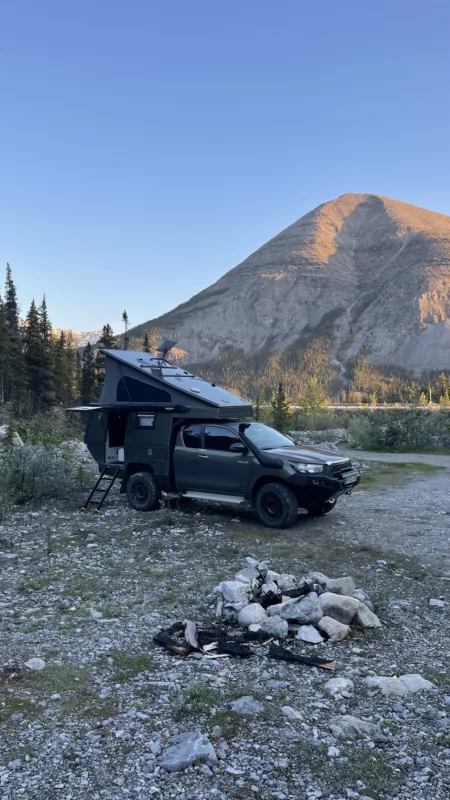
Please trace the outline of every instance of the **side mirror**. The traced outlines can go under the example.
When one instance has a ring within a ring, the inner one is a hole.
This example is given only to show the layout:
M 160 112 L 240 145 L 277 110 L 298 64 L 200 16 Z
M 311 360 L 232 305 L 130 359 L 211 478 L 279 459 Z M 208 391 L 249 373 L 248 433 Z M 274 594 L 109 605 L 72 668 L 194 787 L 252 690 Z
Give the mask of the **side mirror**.
M 248 448 L 247 447 L 244 443 L 240 442 L 236 442 L 230 445 L 230 452 L 243 454 L 248 452 Z

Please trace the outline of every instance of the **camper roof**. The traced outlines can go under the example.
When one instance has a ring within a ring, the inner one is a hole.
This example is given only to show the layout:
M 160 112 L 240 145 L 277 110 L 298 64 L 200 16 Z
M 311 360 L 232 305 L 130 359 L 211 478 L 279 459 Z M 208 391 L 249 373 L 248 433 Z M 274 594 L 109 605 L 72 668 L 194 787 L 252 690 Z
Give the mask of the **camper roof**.
M 217 416 L 240 417 L 252 414 L 252 407 L 250 402 L 219 386 L 193 374 L 181 366 L 172 364 L 165 359 L 139 351 L 106 349 L 101 351 L 106 355 L 106 378 L 104 388 L 98 405 L 122 405 L 127 402 L 134 404 L 145 402 L 157 402 L 165 405 L 182 403 L 188 405 L 192 414 L 206 407 L 215 408 L 218 412 Z M 130 391 L 130 386 L 135 388 L 136 394 Z M 151 391 L 149 387 L 153 387 L 153 398 Z M 140 393 L 139 383 L 143 389 Z

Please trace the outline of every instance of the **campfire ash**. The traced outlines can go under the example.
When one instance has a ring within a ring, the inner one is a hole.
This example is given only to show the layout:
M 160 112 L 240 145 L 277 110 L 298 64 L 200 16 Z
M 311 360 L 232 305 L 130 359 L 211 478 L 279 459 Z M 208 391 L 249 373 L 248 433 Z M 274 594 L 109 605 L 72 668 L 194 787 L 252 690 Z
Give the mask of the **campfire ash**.
M 319 572 L 311 572 L 299 578 L 295 575 L 271 571 L 266 562 L 246 557 L 246 566 L 235 575 L 234 580 L 223 580 L 213 591 L 216 622 L 210 629 L 200 629 L 191 621 L 185 620 L 156 635 L 154 641 L 178 655 L 187 656 L 193 653 L 201 653 L 210 658 L 226 657 L 231 655 L 246 658 L 256 653 L 249 645 L 253 642 L 262 645 L 269 645 L 268 657 L 336 670 L 338 665 L 333 658 L 323 658 L 315 654 L 304 655 L 281 646 L 279 642 L 289 639 L 311 645 L 318 645 L 328 641 L 340 643 L 349 633 L 352 625 L 362 629 L 381 627 L 381 622 L 374 612 L 369 595 L 362 589 L 356 587 L 352 578 L 347 576 L 333 579 Z

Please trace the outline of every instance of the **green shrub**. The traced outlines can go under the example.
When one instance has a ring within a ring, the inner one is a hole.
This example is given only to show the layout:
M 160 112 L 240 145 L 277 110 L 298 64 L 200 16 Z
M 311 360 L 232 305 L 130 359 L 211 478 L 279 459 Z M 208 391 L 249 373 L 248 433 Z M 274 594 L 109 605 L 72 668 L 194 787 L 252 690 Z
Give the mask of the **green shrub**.
M 397 410 L 382 410 L 366 414 L 362 412 L 353 418 L 349 427 L 349 431 L 358 446 L 366 449 L 385 450 L 393 450 L 407 452 L 418 450 L 435 450 L 446 449 L 450 447 L 450 414 L 445 411 L 427 411 L 415 409 L 396 411 Z
M 0 506 L 6 507 L 11 504 L 18 504 L 36 501 L 46 498 L 59 499 L 74 499 L 84 483 L 84 477 L 80 478 L 80 460 L 71 446 L 64 446 L 52 447 L 41 444 L 31 444 L 27 443 L 22 446 L 16 446 L 11 449 L 0 451 Z
M 71 440 L 83 439 L 83 432 L 82 423 L 78 417 L 80 415 L 70 414 L 61 409 L 54 409 L 46 413 L 40 413 L 27 420 L 23 420 L 18 427 L 19 432 L 25 442 L 46 447 L 52 447 Z

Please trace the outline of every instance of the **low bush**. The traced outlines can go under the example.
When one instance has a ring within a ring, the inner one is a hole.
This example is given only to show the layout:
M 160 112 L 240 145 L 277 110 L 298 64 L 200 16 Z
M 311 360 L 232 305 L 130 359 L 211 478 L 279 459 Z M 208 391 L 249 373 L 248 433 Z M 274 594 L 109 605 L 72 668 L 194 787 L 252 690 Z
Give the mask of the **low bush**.
M 26 443 L 21 446 L 14 446 L 10 448 L 0 448 L 0 513 L 13 505 L 39 501 L 46 498 L 56 499 L 73 500 L 92 478 L 88 459 L 81 459 L 75 447 L 68 445 L 51 446 L 47 445 Z
M 417 450 L 440 450 L 450 448 L 450 414 L 446 411 L 427 411 L 415 409 L 409 410 L 381 410 L 367 413 L 361 412 L 352 418 L 349 427 L 349 432 L 356 445 L 364 449 L 387 450 L 394 450 L 402 452 L 409 452 Z

